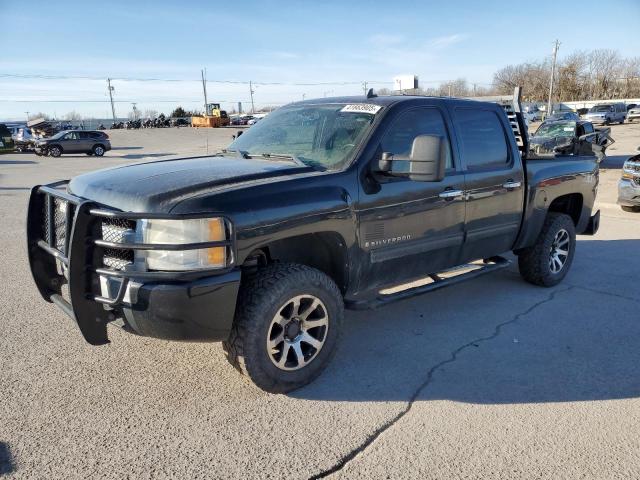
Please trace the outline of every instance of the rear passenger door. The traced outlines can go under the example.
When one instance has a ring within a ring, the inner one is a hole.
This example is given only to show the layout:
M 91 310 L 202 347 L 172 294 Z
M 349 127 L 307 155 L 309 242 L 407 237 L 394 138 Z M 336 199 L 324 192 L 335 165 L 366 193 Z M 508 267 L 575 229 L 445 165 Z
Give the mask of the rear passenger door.
M 511 250 L 519 230 L 523 211 L 524 193 L 524 174 L 521 161 L 514 138 L 510 133 L 508 120 L 502 111 L 488 107 L 458 107 L 453 109 L 454 124 L 465 174 L 465 241 L 462 254 L 462 261 L 489 257 Z
M 79 150 L 85 152 L 87 152 L 91 150 L 94 141 L 93 139 L 88 132 L 76 132 L 79 136 L 78 145 Z

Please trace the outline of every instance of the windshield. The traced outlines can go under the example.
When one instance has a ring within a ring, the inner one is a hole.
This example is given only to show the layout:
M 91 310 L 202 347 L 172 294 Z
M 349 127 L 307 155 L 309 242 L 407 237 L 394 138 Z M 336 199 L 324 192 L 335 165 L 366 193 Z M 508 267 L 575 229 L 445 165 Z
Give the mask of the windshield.
M 576 122 L 555 122 L 548 124 L 544 124 L 539 127 L 534 136 L 537 137 L 570 137 L 574 135 L 576 124 Z
M 597 105 L 599 106 L 595 106 L 590 109 L 589 110 L 590 114 L 592 112 L 607 112 L 611 110 L 612 106 L 610 105 Z
M 307 165 L 323 169 L 336 170 L 341 168 L 350 160 L 358 145 L 362 142 L 380 107 L 373 105 L 361 105 L 368 108 L 361 108 L 357 105 L 335 104 L 312 104 L 284 107 L 275 111 L 254 125 L 233 142 L 227 149 L 238 151 L 252 155 L 291 155 Z
M 69 132 L 66 130 L 64 130 L 57 133 L 51 137 L 49 138 L 54 139 L 58 139 L 65 135 L 65 134 Z

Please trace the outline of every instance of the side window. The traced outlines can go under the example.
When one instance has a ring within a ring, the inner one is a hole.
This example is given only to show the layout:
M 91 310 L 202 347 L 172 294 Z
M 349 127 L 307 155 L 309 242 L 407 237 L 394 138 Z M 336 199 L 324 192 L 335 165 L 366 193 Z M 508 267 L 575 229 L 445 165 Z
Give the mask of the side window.
M 381 141 L 381 147 L 383 152 L 390 152 L 401 161 L 403 159 L 408 159 L 412 148 L 413 140 L 420 135 L 436 135 L 442 137 L 446 146 L 446 168 L 453 168 L 453 163 L 449 137 L 442 114 L 435 108 L 414 108 L 402 113 L 396 118 L 391 127 L 385 134 Z
M 86 132 L 78 132 L 80 139 L 84 139 L 83 140 L 90 138 L 88 133 Z
M 457 108 L 455 112 L 457 130 L 461 143 L 463 156 L 469 171 L 504 168 L 508 166 L 510 161 L 505 133 L 499 118 L 494 111 L 469 108 Z

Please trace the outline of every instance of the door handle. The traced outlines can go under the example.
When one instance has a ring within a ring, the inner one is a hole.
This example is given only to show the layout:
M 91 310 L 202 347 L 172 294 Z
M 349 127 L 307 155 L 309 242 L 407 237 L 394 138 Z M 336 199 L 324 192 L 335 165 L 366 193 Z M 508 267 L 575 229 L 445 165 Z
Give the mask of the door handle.
M 519 188 L 522 186 L 522 182 L 518 181 L 517 182 L 515 181 L 509 180 L 511 181 L 508 181 L 503 184 L 503 188 L 508 189 L 514 189 Z
M 439 194 L 439 197 L 448 200 L 452 200 L 456 198 L 464 196 L 463 195 L 463 191 L 461 190 L 445 190 Z

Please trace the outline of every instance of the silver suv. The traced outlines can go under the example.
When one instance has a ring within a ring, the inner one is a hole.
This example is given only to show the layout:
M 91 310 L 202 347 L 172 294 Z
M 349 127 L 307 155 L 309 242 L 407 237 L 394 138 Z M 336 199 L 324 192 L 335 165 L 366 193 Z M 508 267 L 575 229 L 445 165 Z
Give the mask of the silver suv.
M 640 106 L 634 106 L 629 110 L 627 115 L 627 119 L 630 123 L 634 121 L 635 120 L 640 119 Z
M 50 155 L 54 157 L 58 157 L 63 154 L 72 153 L 85 153 L 89 155 L 103 156 L 106 151 L 111 150 L 111 146 L 108 135 L 103 132 L 97 131 L 69 130 L 60 132 L 49 138 L 38 140 L 35 145 L 37 155 Z

